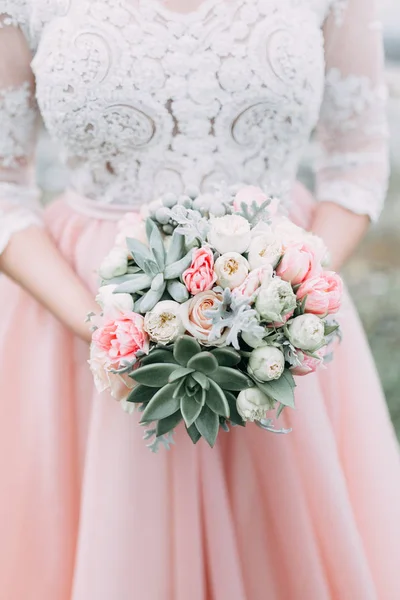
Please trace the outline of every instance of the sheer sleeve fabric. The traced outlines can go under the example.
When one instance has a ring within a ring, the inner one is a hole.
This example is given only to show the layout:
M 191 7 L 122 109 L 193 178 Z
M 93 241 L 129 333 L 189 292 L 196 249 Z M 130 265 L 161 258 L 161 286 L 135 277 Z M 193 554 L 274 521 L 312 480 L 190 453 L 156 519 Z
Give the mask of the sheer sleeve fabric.
M 384 79 L 384 59 L 381 27 L 378 19 L 377 0 L 334 0 L 325 27 L 326 78 L 324 99 L 317 134 L 320 150 L 316 166 L 317 200 L 335 202 L 355 213 L 369 216 L 372 221 L 376 221 L 380 215 L 386 195 L 389 171 L 388 160 L 388 129 L 386 119 L 386 89 Z
M 35 185 L 33 162 L 36 139 L 38 115 L 34 95 L 34 78 L 30 66 L 32 57 L 26 36 L 22 31 L 27 23 L 26 2 L 12 2 L 0 0 L 0 253 L 3 251 L 14 233 L 35 224 L 41 225 L 39 202 L 40 193 Z

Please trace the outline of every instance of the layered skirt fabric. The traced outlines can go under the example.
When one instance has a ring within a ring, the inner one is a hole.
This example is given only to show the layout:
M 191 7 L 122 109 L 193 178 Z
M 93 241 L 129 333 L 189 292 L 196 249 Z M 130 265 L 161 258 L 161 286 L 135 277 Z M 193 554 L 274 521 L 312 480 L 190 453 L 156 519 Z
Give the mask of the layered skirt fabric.
M 281 416 L 282 424 L 294 430 L 286 437 L 267 433 L 253 425 L 222 433 L 214 451 L 201 442 L 194 447 L 180 426 L 172 450 L 153 455 L 145 446 L 137 415 L 128 416 L 108 394 L 97 395 L 87 363 L 88 349 L 30 297 L 5 277 L 0 277 L 0 480 L 0 600 L 398 600 L 400 596 L 400 465 L 398 448 L 374 365 L 359 320 L 347 294 L 339 317 L 344 337 L 332 363 L 317 374 L 297 379 L 297 409 Z M 82 215 L 61 199 L 46 210 L 47 226 L 63 254 L 93 293 L 96 289 L 98 265 L 113 243 L 116 221 Z M 299 193 L 296 205 L 304 226 L 310 214 Z

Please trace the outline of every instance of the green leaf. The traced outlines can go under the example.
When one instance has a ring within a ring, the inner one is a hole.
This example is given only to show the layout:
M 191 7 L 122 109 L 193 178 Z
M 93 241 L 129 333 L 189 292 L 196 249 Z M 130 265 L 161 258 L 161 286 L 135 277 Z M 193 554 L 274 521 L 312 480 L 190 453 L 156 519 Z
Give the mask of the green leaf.
M 333 333 L 339 329 L 339 325 L 338 324 L 332 325 L 325 323 L 324 326 L 324 335 L 327 336 L 331 335 Z
M 144 314 L 152 310 L 155 306 L 161 299 L 165 290 L 166 284 L 164 283 L 158 291 L 149 290 L 143 297 L 140 303 L 140 313 Z
M 214 381 L 210 380 L 210 388 L 206 394 L 206 404 L 213 412 L 226 418 L 229 418 L 230 415 L 229 404 L 223 391 Z
M 177 367 L 175 371 L 170 375 L 169 379 L 169 383 L 172 383 L 177 380 L 187 376 L 188 375 L 194 372 L 194 371 L 195 370 L 184 367 Z
M 220 366 L 233 367 L 240 363 L 241 357 L 238 352 L 231 348 L 226 347 L 224 348 L 217 348 L 211 351 L 211 352 L 217 359 Z
M 155 388 L 151 388 L 143 385 L 137 385 L 130 394 L 127 399 L 128 402 L 137 403 L 145 403 L 151 400 L 155 394 L 157 390 Z
M 169 384 L 157 391 L 145 409 L 140 423 L 147 423 L 152 421 L 156 421 L 164 419 L 175 413 L 180 407 L 180 399 L 173 396 L 173 392 L 175 389 L 175 384 Z
M 195 372 L 191 374 L 193 378 L 203 389 L 208 390 L 210 386 L 210 382 L 206 375 L 205 374 L 199 372 Z
M 143 357 L 140 361 L 141 366 L 156 363 L 172 363 L 177 364 L 174 358 L 173 353 L 167 350 L 159 349 L 153 349 L 147 356 Z
M 154 262 L 154 257 L 153 255 L 147 246 L 138 240 L 131 238 L 127 238 L 126 242 L 128 248 L 134 259 L 136 264 L 144 271 L 146 271 L 145 266 L 146 261 Z
M 182 378 L 176 382 L 177 384 L 177 386 L 174 392 L 174 397 L 178 397 L 180 398 L 185 394 L 186 384 L 186 378 Z
M 253 383 L 251 379 L 240 371 L 239 370 L 227 367 L 220 367 L 210 375 L 210 378 L 216 382 L 222 389 L 226 389 L 232 391 L 241 391 L 250 387 L 253 387 Z
M 159 228 L 158 227 L 155 222 L 151 218 L 147 218 L 145 221 L 145 227 L 147 239 L 150 241 L 151 235 L 155 228 Z
M 152 260 L 147 260 L 145 261 L 144 262 L 144 269 L 145 273 L 149 275 L 152 278 L 156 277 L 159 274 L 160 270 L 156 262 Z
M 187 428 L 189 428 L 196 420 L 200 414 L 202 410 L 202 405 L 197 403 L 193 398 L 185 395 L 181 399 L 180 408 Z
M 168 292 L 173 299 L 174 300 L 179 303 L 182 303 L 188 300 L 189 296 L 189 293 L 185 285 L 175 280 L 170 280 L 167 284 L 167 288 Z
M 194 356 L 201 352 L 201 348 L 198 342 L 194 338 L 185 335 L 178 338 L 174 345 L 173 353 L 175 359 L 179 364 L 183 366 L 187 366 L 188 361 Z
M 218 415 L 211 410 L 205 405 L 202 410 L 199 416 L 195 422 L 196 427 L 201 435 L 202 435 L 210 446 L 214 447 L 218 435 L 219 429 L 219 419 Z
M 182 420 L 182 415 L 179 409 L 178 411 L 166 418 L 162 419 L 157 422 L 156 433 L 157 437 L 164 435 L 172 431 Z
M 294 389 L 296 385 L 292 373 L 286 369 L 280 379 L 262 383 L 255 381 L 256 385 L 270 398 L 288 407 L 295 408 Z
M 167 266 L 164 271 L 164 276 L 166 280 L 174 279 L 178 279 L 182 274 L 191 264 L 192 260 L 192 256 L 193 250 L 191 249 L 182 259 Z
M 243 426 L 243 428 L 246 424 L 243 420 L 239 413 L 237 409 L 237 400 L 235 396 L 231 393 L 229 392 L 225 392 L 225 396 L 228 402 L 230 410 L 230 415 L 229 419 L 232 423 L 236 425 Z
M 188 361 L 187 366 L 203 373 L 207 375 L 215 372 L 218 368 L 218 362 L 215 356 L 209 352 L 202 352 L 194 356 Z
M 187 432 L 191 439 L 193 443 L 193 444 L 197 444 L 197 442 L 201 439 L 201 435 L 198 430 L 194 423 L 191 427 L 187 428 Z
M 203 388 L 198 388 L 196 391 L 196 392 L 193 397 L 196 402 L 202 406 L 204 406 L 206 399 L 206 390 L 202 389 Z
M 155 363 L 140 367 L 133 372 L 131 376 L 134 380 L 141 384 L 151 387 L 159 388 L 166 385 L 169 381 L 169 377 L 176 371 L 177 366 L 174 364 L 166 364 Z
M 113 293 L 128 293 L 133 294 L 138 292 L 142 290 L 147 290 L 151 286 L 152 280 L 148 275 L 143 273 L 136 275 L 132 275 L 129 280 L 121 284 L 115 289 Z
M 162 273 L 158 273 L 158 275 L 152 279 L 151 284 L 151 290 L 156 292 L 163 288 L 165 291 L 164 278 Z
M 281 404 L 279 405 L 276 415 L 278 419 L 281 415 L 284 409 L 286 408 L 285 405 Z
M 157 226 L 154 226 L 153 230 L 150 236 L 150 248 L 151 248 L 157 264 L 160 270 L 164 270 L 165 266 L 165 261 L 166 257 L 164 245 L 160 232 Z
M 171 242 L 169 248 L 167 252 L 166 261 L 166 265 L 170 265 L 180 260 L 184 254 L 185 244 L 185 239 L 183 235 L 179 234 L 175 231 L 174 231 Z

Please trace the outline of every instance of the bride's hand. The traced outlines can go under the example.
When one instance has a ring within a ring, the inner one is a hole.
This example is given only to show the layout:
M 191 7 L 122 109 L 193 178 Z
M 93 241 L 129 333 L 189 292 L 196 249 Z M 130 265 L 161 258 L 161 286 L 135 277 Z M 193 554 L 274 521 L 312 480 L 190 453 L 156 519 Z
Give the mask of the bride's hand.
M 332 202 L 321 202 L 317 207 L 312 226 L 312 232 L 320 236 L 324 241 L 330 253 L 331 261 L 330 268 L 335 271 L 340 271 L 343 266 L 353 253 L 366 233 L 370 224 L 369 216 L 356 214 Z
M 91 339 L 90 323 L 85 322 L 88 312 L 99 312 L 99 308 L 91 294 L 62 255 L 47 232 L 43 229 L 33 226 L 14 235 L 0 258 L 0 270 L 6 274 L 27 291 L 80 338 L 89 343 Z

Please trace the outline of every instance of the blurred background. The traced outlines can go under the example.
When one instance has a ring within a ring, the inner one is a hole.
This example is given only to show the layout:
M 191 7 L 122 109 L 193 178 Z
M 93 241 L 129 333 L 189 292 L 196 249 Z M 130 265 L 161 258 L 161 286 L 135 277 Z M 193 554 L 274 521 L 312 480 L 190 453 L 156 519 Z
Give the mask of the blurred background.
M 344 274 L 366 330 L 383 384 L 388 404 L 397 433 L 400 440 L 400 252 L 400 0 L 379 0 L 384 28 L 387 65 L 386 73 L 390 96 L 388 109 L 391 131 L 391 151 L 392 173 L 388 198 L 385 210 L 379 223 L 371 229 L 367 237 L 347 267 Z M 63 169 L 53 161 L 57 152 L 44 135 L 39 147 L 38 178 L 47 200 L 64 188 L 66 180 Z M 306 164 L 303 175 L 307 180 L 309 173 Z

